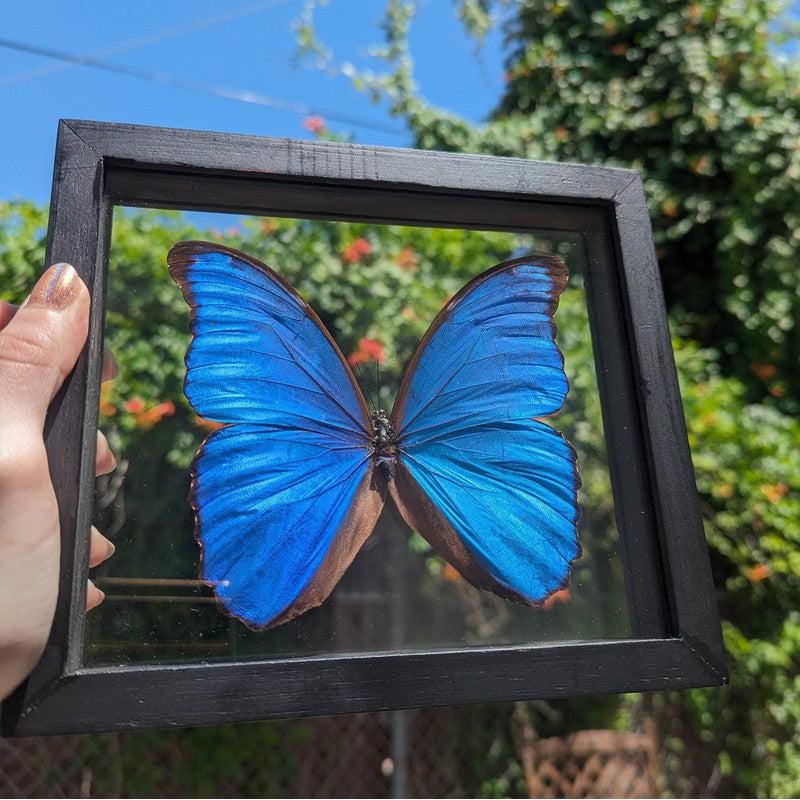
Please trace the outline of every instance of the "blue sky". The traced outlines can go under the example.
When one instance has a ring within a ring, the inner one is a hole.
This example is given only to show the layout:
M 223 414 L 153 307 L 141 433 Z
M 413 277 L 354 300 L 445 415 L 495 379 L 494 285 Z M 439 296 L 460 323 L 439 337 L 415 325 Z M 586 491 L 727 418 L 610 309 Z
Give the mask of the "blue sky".
M 57 119 L 69 117 L 280 136 L 307 137 L 302 115 L 206 95 L 74 65 L 43 76 L 32 73 L 56 63 L 45 57 L 0 49 L 0 95 L 4 111 L 0 134 L 0 198 L 30 198 L 41 202 L 48 199 Z M 397 134 L 350 126 L 360 143 L 404 146 L 411 140 L 403 125 L 351 87 L 346 79 L 292 64 L 295 45 L 291 24 L 300 14 L 302 0 L 271 0 L 273 5 L 251 14 L 105 57 L 131 67 L 162 71 L 189 80 L 228 85 L 335 111 L 396 128 Z M 84 55 L 195 21 L 254 6 L 257 0 L 175 0 L 169 3 L 141 0 L 137 3 L 105 3 L 74 0 L 41 0 L 11 4 L 3 8 L 2 38 Z M 447 0 L 423 0 L 411 35 L 419 81 L 426 98 L 476 121 L 485 117 L 502 91 L 502 35 L 494 32 L 479 53 L 463 31 Z M 317 13 L 320 36 L 334 48 L 338 59 L 364 64 L 367 45 L 381 41 L 380 21 L 383 3 L 369 0 L 335 0 Z

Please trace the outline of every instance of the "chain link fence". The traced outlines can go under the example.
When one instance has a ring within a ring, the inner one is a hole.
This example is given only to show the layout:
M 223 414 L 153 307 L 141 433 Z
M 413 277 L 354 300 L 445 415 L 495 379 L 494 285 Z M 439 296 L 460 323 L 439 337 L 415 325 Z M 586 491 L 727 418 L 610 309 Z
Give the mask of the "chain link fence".
M 538 738 L 526 703 L 454 709 L 450 708 L 344 716 L 285 722 L 255 723 L 176 731 L 152 731 L 80 736 L 0 740 L 0 797 L 331 797 L 629 797 L 654 796 L 657 791 L 656 747 L 653 732 L 582 731 L 562 737 Z

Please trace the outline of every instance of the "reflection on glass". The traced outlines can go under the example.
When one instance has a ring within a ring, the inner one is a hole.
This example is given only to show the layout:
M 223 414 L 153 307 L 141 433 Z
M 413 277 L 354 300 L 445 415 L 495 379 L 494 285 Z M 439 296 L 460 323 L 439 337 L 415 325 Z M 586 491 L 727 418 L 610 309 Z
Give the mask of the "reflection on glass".
M 579 238 L 288 220 L 233 220 L 226 232 L 196 230 L 178 215 L 120 211 L 114 217 L 106 337 L 120 364 L 120 376 L 102 391 L 101 426 L 120 455 L 117 472 L 97 482 L 95 523 L 117 543 L 117 553 L 96 578 L 108 598 L 87 620 L 86 663 L 228 659 L 424 649 L 622 637 L 630 634 L 582 277 L 583 255 Z M 220 241 L 255 256 L 282 273 L 315 308 L 349 360 L 370 403 L 390 408 L 404 366 L 441 305 L 473 276 L 503 260 L 531 251 L 561 254 L 570 268 L 570 282 L 555 317 L 571 388 L 564 408 L 549 420 L 565 434 L 579 453 L 582 557 L 575 564 L 568 589 L 553 595 L 540 609 L 518 606 L 471 587 L 387 506 L 375 530 L 329 600 L 319 608 L 275 629 L 258 634 L 221 612 L 210 589 L 198 581 L 198 552 L 187 495 L 189 466 L 201 440 L 215 425 L 196 416 L 182 394 L 183 360 L 188 342 L 188 309 L 166 270 L 166 253 L 176 241 L 195 238 Z

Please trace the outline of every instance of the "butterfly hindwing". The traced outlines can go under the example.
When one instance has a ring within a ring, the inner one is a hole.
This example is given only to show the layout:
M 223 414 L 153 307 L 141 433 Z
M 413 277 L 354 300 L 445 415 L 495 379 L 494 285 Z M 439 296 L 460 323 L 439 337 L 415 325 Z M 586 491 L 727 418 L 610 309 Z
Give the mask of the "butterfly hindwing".
M 427 539 L 469 582 L 508 598 L 535 604 L 566 584 L 571 563 L 581 554 L 577 536 L 577 476 L 574 451 L 562 436 L 538 419 L 558 411 L 568 391 L 562 356 L 555 342 L 554 312 L 568 276 L 561 259 L 538 256 L 504 263 L 473 280 L 450 301 L 431 326 L 407 370 L 391 418 L 398 433 L 400 453 L 397 475 L 389 490 L 407 522 Z
M 186 395 L 198 415 L 227 425 L 206 439 L 194 463 L 191 497 L 203 558 L 202 577 L 211 583 L 226 609 L 252 627 L 263 628 L 282 623 L 321 603 L 328 596 L 374 526 L 384 501 L 381 476 L 374 473 L 370 450 L 371 425 L 364 400 L 340 351 L 311 309 L 282 278 L 261 263 L 229 248 L 201 242 L 184 242 L 173 247 L 168 257 L 171 275 L 179 283 L 192 310 L 192 341 L 187 354 Z

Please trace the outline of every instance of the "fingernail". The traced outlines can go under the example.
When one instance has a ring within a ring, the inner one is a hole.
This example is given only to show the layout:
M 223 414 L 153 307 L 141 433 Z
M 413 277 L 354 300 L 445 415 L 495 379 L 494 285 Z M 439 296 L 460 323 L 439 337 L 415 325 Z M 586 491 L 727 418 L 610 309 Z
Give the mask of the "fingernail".
M 102 380 L 104 381 L 113 379 L 118 375 L 119 371 L 118 365 L 112 353 L 108 348 L 104 348 L 103 356 L 102 375 Z
M 107 544 L 107 551 L 106 558 L 109 558 L 115 553 L 116 549 L 115 545 L 109 540 Z
M 87 610 L 91 610 L 103 602 L 105 598 L 105 593 L 101 590 L 89 579 L 87 582 Z
M 65 310 L 77 296 L 80 289 L 80 280 L 76 271 L 71 265 L 62 262 L 53 265 L 40 277 L 28 299 L 28 303 L 33 303 L 57 310 Z
M 98 430 L 97 435 L 96 448 L 97 452 L 105 451 L 108 462 L 99 466 L 103 469 L 110 471 L 116 467 L 117 463 L 116 457 L 112 450 L 111 450 L 106 437 L 102 431 Z

